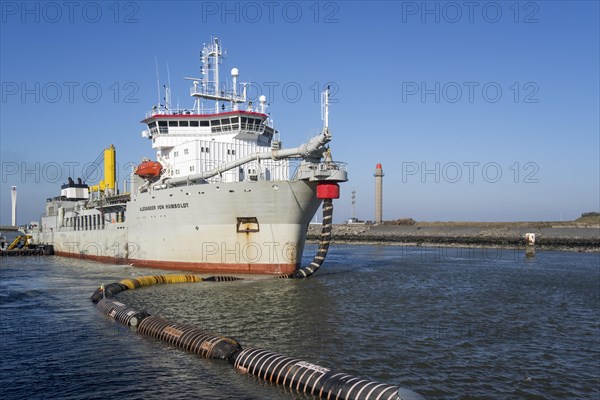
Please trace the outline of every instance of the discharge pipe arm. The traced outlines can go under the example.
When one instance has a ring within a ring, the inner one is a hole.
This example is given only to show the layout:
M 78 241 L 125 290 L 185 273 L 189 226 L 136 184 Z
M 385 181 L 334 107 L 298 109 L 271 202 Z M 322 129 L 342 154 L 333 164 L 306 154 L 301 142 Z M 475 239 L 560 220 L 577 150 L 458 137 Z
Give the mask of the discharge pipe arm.
M 328 129 L 324 129 L 319 135 L 314 137 L 309 141 L 295 148 L 280 150 L 272 150 L 268 152 L 256 152 L 242 158 L 224 164 L 214 169 L 209 171 L 176 178 L 168 178 L 154 185 L 155 188 L 163 184 L 172 185 L 176 185 L 184 183 L 189 183 L 210 178 L 232 169 L 253 161 L 263 159 L 272 159 L 276 160 L 288 158 L 308 158 L 315 157 L 321 158 L 320 150 L 322 150 L 324 145 L 331 141 L 331 135 Z

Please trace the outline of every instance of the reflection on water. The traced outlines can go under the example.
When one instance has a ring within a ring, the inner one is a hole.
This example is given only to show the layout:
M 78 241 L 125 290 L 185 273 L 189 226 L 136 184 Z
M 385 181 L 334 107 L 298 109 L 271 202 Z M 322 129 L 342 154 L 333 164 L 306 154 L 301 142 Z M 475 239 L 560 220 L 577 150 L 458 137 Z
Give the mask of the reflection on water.
M 526 261 L 522 252 L 506 250 L 455 249 L 367 246 L 334 246 L 323 268 L 311 280 L 271 280 L 162 285 L 121 293 L 118 298 L 131 306 L 235 338 L 245 346 L 257 346 L 351 373 L 413 389 L 431 398 L 597 398 L 600 393 L 599 254 L 539 252 L 534 260 Z M 238 374 L 223 362 L 205 360 L 135 334 L 101 316 L 88 299 L 97 285 L 161 271 L 50 257 L 2 259 L 0 266 L 0 392 L 1 398 L 76 398 L 124 396 L 138 398 L 260 399 L 307 398 Z M 315 246 L 307 246 L 306 261 L 312 256 Z

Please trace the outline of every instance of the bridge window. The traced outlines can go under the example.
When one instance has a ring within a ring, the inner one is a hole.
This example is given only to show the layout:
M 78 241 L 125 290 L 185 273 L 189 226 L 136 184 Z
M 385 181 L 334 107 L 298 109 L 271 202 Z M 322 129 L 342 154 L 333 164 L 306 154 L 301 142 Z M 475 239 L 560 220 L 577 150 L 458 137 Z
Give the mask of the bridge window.
M 214 133 L 221 132 L 221 121 L 219 120 L 211 120 L 211 124 L 212 128 L 211 131 Z
M 200 126 L 203 127 L 208 127 L 209 125 L 209 121 L 200 121 Z
M 188 127 L 189 125 L 189 121 L 179 121 L 179 126 L 182 127 Z
M 190 127 L 198 127 L 199 125 L 199 121 L 190 121 Z
M 168 132 L 167 121 L 158 121 L 159 133 L 163 134 L 167 134 Z
M 168 121 L 168 126 L 171 127 L 177 127 L 178 125 L 178 121 Z

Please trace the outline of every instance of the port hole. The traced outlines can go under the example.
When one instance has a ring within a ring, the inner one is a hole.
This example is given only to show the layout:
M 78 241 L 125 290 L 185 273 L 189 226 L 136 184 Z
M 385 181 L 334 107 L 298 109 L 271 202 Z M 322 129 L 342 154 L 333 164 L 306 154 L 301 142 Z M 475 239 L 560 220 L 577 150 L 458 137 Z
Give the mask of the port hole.
M 237 217 L 237 233 L 244 233 L 259 232 L 259 225 L 258 221 L 256 217 Z

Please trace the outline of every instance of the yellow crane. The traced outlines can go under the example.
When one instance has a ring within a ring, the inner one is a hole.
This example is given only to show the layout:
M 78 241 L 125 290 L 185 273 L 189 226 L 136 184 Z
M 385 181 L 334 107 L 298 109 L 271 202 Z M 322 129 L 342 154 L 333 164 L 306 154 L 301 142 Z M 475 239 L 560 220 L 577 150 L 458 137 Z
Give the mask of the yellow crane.
M 107 191 L 112 195 L 116 194 L 116 152 L 115 148 L 112 143 L 108 148 L 104 149 L 104 179 L 100 181 L 97 185 L 89 186 L 90 192 L 103 192 Z
M 7 250 L 12 250 L 16 248 L 21 248 L 28 247 L 29 244 L 32 237 L 31 235 L 20 235 L 8 246 Z

